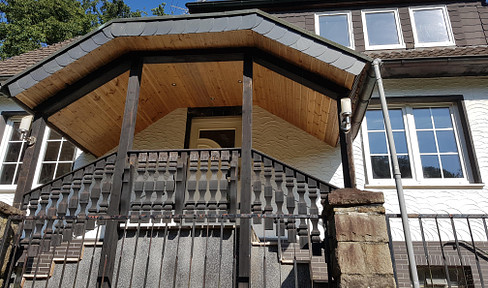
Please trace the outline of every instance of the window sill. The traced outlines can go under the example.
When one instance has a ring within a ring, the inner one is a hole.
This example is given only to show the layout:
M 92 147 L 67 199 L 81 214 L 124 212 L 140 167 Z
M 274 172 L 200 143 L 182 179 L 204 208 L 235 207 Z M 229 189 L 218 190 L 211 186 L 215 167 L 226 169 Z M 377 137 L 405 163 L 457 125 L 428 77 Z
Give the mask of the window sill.
M 401 186 L 406 189 L 457 189 L 455 190 L 464 189 L 480 189 L 484 188 L 485 184 L 483 183 L 478 183 L 456 184 L 438 184 L 418 183 L 412 184 L 414 183 L 405 183 Z M 394 183 L 376 184 L 365 184 L 364 189 L 395 189 L 396 187 Z

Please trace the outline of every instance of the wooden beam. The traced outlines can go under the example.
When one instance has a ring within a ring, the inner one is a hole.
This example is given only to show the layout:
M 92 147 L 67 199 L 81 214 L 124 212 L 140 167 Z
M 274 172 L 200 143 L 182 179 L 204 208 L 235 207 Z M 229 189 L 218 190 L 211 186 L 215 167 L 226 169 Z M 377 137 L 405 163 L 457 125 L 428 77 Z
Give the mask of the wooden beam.
M 132 148 L 135 131 L 136 122 L 143 63 L 141 58 L 137 58 L 132 61 L 127 91 L 124 114 L 122 125 L 121 132 L 114 171 L 108 213 L 111 217 L 119 214 L 121 210 L 127 211 L 126 207 L 129 205 L 130 199 L 121 199 L 122 183 L 122 177 L 127 164 L 127 153 Z M 118 239 L 118 223 L 114 221 L 107 223 L 101 254 L 98 278 L 99 285 L 103 287 L 112 287 L 112 277 L 114 269 L 117 243 Z
M 163 53 L 159 52 L 157 54 L 151 53 L 143 53 L 144 64 L 154 64 L 177 63 L 206 62 L 238 61 L 243 61 L 244 54 L 241 50 L 227 49 L 228 50 L 220 49 L 208 49 L 202 50 L 199 49 L 195 50 L 169 51 Z
M 13 206 L 20 209 L 21 208 L 22 200 L 23 195 L 28 192 L 31 191 L 34 179 L 34 175 L 36 170 L 39 159 L 40 152 L 46 127 L 46 123 L 43 118 L 38 118 L 33 122 L 30 135 L 36 138 L 36 142 L 32 145 L 28 147 L 25 151 L 22 161 L 22 165 L 19 172 L 19 177 L 17 181 L 17 185 L 14 197 Z M 16 131 L 12 132 L 16 134 Z
M 243 94 L 242 117 L 242 133 L 241 162 L 241 185 L 240 214 L 247 214 L 251 213 L 252 173 L 251 152 L 252 146 L 252 108 L 253 96 L 252 92 L 253 88 L 253 57 L 250 55 L 245 55 L 243 63 Z M 251 219 L 242 218 L 240 224 L 239 253 L 239 265 L 238 288 L 250 287 L 251 253 Z

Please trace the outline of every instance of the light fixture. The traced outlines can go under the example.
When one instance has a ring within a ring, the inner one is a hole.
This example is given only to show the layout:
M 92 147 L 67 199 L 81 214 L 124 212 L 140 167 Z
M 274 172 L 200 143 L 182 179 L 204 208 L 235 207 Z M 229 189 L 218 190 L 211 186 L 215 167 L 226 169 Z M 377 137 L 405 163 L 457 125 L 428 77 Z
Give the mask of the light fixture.
M 171 83 L 172 86 L 177 86 L 177 84 L 175 83 Z
M 341 110 L 340 114 L 341 124 L 340 123 L 341 130 L 347 133 L 350 131 L 351 127 L 351 122 L 352 108 L 351 99 L 346 97 L 341 99 Z
M 33 117 L 31 114 L 30 116 L 26 116 L 22 118 L 18 131 L 20 134 L 20 139 L 27 142 L 28 146 L 29 146 L 33 145 L 36 141 L 36 137 L 32 136 L 27 136 L 30 129 L 30 125 L 32 121 Z

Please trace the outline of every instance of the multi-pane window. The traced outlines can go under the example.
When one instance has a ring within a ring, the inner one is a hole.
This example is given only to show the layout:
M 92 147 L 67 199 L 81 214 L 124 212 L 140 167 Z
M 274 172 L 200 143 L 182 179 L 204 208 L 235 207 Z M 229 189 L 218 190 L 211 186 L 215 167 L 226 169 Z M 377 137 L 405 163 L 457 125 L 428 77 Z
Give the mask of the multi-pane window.
M 408 181 L 431 181 L 437 179 L 442 179 L 443 183 L 462 183 L 467 181 L 467 177 L 461 147 L 462 143 L 458 131 L 460 127 L 456 124 L 455 107 L 450 105 L 445 106 L 423 107 L 403 106 L 389 110 L 390 117 L 401 176 Z M 381 110 L 369 110 L 366 114 L 366 120 L 363 125 L 365 142 L 366 164 L 369 178 L 372 183 L 393 178 L 389 147 Z
M 365 43 L 366 49 L 384 49 L 403 48 L 405 47 L 402 34 L 398 12 L 396 9 L 389 9 L 387 10 L 370 10 L 362 11 L 363 30 L 365 37 Z
M 48 182 L 71 171 L 76 155 L 77 150 L 75 146 L 64 138 L 54 130 L 47 129 L 46 134 L 44 139 L 46 139 L 42 147 L 43 154 L 41 154 L 42 160 L 40 163 L 37 174 L 38 184 L 43 184 Z
M 442 6 L 443 7 L 425 7 L 411 8 L 409 9 L 412 25 L 415 42 L 416 47 L 441 46 L 454 45 L 454 39 L 446 7 Z
M 23 155 L 27 146 L 27 142 L 21 139 L 21 135 L 18 131 L 22 117 L 13 117 L 7 121 L 7 122 L 2 143 L 0 150 L 1 159 L 2 159 L 0 170 L 0 185 L 15 185 L 19 176 L 19 172 L 21 167 Z
M 353 38 L 352 29 L 351 12 L 336 12 L 338 13 L 316 14 L 315 17 L 315 29 L 317 34 L 323 37 L 338 43 L 349 48 L 354 49 L 354 42 Z

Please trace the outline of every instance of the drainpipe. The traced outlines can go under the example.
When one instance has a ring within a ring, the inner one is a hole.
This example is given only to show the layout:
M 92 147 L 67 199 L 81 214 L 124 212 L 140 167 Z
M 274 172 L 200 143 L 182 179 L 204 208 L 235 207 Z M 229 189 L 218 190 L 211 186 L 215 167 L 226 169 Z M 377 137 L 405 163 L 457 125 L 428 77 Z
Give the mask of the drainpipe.
M 419 288 L 419 283 L 416 264 L 413 249 L 407 213 L 400 171 L 393 136 L 384 89 L 380 69 L 381 59 L 376 59 L 373 61 L 380 99 L 384 120 L 393 167 L 393 171 L 397 193 L 400 209 L 401 216 L 406 244 L 407 253 L 409 262 L 409 267 L 411 279 L 414 288 Z

